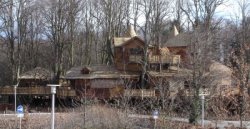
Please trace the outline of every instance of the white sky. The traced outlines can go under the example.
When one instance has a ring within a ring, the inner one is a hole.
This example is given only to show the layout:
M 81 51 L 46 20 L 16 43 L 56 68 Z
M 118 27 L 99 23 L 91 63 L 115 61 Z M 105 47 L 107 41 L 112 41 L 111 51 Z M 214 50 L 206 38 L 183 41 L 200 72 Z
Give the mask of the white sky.
M 248 8 L 250 8 L 250 4 L 250 0 L 224 0 L 224 3 L 222 5 L 218 6 L 216 10 L 215 17 L 220 18 L 218 17 L 223 17 L 223 19 L 237 20 L 241 19 L 241 15 L 238 1 L 246 1 L 248 4 L 249 2 L 248 6 L 249 4 Z M 142 15 L 140 18 L 139 16 L 138 22 L 139 24 L 143 24 L 144 22 L 144 18 Z M 250 11 L 247 12 L 250 14 Z
M 219 6 L 216 11 L 217 13 L 216 12 L 215 16 L 220 17 L 222 17 L 226 19 L 240 19 L 241 17 L 240 9 L 238 1 L 247 1 L 249 4 L 250 2 L 249 0 L 225 0 L 225 3 L 224 4 Z M 250 7 L 249 5 L 248 9 Z

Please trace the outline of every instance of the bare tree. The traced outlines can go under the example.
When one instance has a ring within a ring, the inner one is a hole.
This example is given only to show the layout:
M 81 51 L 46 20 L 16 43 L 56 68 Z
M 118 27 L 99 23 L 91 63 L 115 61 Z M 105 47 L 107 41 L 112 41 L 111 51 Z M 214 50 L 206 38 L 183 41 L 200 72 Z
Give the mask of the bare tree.
M 6 36 L 5 41 L 7 44 L 7 53 L 10 64 L 11 69 L 12 73 L 12 83 L 14 83 L 16 78 L 16 70 L 15 53 L 15 47 L 14 26 L 14 21 L 13 0 L 9 0 L 11 1 L 6 1 L 6 3 L 9 3 L 3 8 L 1 8 L 1 21 L 3 21 L 2 32 L 4 32 Z
M 199 100 L 200 89 L 205 86 L 204 85 L 203 83 L 204 77 L 206 70 L 206 64 L 208 64 L 208 61 L 212 59 L 211 51 L 208 49 L 211 49 L 211 46 L 213 42 L 213 28 L 212 30 L 213 25 L 211 24 L 216 8 L 223 3 L 223 0 L 194 0 L 190 1 L 180 1 L 182 5 L 181 9 L 185 14 L 187 16 L 188 20 L 192 24 L 193 30 L 192 34 L 190 38 L 192 37 L 192 40 L 188 41 L 189 43 L 190 41 L 190 66 L 192 70 L 192 76 L 188 79 L 190 79 L 190 84 L 189 84 L 192 88 L 194 92 L 192 100 L 193 100 L 192 106 L 189 119 L 190 123 L 197 123 L 197 121 L 199 116 L 200 108 L 200 98 Z
M 236 82 L 239 87 L 240 93 L 238 97 L 239 107 L 240 126 L 241 128 L 243 127 L 242 122 L 243 116 L 244 118 L 244 113 L 246 106 L 245 89 L 248 88 L 249 88 L 249 75 L 250 71 L 249 62 L 249 55 L 248 57 L 250 50 L 249 37 L 248 32 L 249 34 L 249 26 L 248 21 L 249 21 L 247 12 L 249 8 L 249 2 L 248 2 L 245 0 L 241 1 L 238 1 L 239 6 L 240 10 L 241 18 L 242 18 L 240 27 L 235 27 L 234 34 L 233 46 L 231 56 L 231 64 L 233 68 Z
M 75 62 L 75 50 L 74 52 L 75 48 L 76 36 L 75 37 L 77 30 L 77 25 L 79 25 L 78 22 L 77 16 L 79 16 L 80 10 L 80 8 L 82 5 L 81 1 L 77 0 L 70 0 L 68 4 L 69 4 L 68 17 L 67 24 L 68 22 L 67 29 L 68 36 L 69 52 L 70 58 L 69 60 L 70 64 L 69 62 L 69 67 L 70 67 L 74 66 Z
M 7 0 L 2 2 L 5 4 L 0 8 L 1 14 L 0 19 L 2 22 L 1 32 L 5 35 L 1 35 L 3 40 L 4 38 L 7 45 L 7 53 L 12 73 L 12 83 L 15 83 L 20 73 L 21 67 L 22 58 L 21 56 L 23 44 L 26 38 L 27 34 L 27 24 L 29 19 L 28 19 L 30 15 L 29 8 L 30 10 L 29 3 L 31 2 L 24 0 L 17 1 L 13 0 Z
M 46 6 L 44 11 L 44 15 L 46 20 L 47 29 L 47 33 L 46 34 L 49 40 L 51 41 L 53 49 L 54 57 L 54 62 L 53 69 L 56 76 L 55 81 L 59 81 L 58 80 L 61 75 L 63 71 L 63 63 L 65 46 L 66 36 L 66 31 L 68 20 L 69 5 L 67 0 L 57 0 L 53 1 L 49 1 Z

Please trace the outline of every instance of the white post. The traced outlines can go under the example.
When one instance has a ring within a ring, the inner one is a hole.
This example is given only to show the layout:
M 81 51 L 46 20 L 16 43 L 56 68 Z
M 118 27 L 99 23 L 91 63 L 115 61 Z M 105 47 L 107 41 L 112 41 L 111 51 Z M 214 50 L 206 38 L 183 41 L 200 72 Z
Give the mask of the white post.
M 56 94 L 52 93 L 52 107 L 51 114 L 52 112 L 51 125 L 51 129 L 54 129 L 54 116 L 55 118 L 54 114 L 55 100 L 55 95 Z
M 154 119 L 154 129 L 156 129 L 156 119 Z
M 55 114 L 54 116 L 55 110 L 54 112 L 55 105 L 55 101 L 56 87 L 60 86 L 61 85 L 50 84 L 46 85 L 51 87 L 52 100 L 52 104 L 51 117 L 51 129 L 54 129 L 55 127 L 54 120 L 55 122 Z
M 23 118 L 19 117 L 19 129 L 21 129 L 21 119 Z
M 153 110 L 153 114 L 154 124 L 154 129 L 156 129 L 156 123 L 159 116 L 159 113 L 156 109 L 154 112 Z
M 16 91 L 17 85 L 14 85 L 14 111 L 16 115 Z
M 202 107 L 202 126 L 204 129 L 204 104 L 205 96 L 203 95 L 201 95 Z

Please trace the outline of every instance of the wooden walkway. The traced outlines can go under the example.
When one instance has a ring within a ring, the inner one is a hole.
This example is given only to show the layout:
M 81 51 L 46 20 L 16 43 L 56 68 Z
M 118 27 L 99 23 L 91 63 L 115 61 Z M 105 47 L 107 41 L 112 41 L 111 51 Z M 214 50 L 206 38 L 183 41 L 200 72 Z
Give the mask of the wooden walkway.
M 38 87 L 17 87 L 16 92 L 17 94 L 22 95 L 49 95 L 51 94 L 51 90 L 50 87 L 40 86 L 36 86 Z M 71 89 L 67 87 L 58 87 L 56 96 L 67 97 L 71 97 L 76 96 L 76 94 L 75 90 Z M 7 86 L 5 87 L 0 87 L 0 95 L 13 95 L 15 91 L 14 88 L 14 87 Z

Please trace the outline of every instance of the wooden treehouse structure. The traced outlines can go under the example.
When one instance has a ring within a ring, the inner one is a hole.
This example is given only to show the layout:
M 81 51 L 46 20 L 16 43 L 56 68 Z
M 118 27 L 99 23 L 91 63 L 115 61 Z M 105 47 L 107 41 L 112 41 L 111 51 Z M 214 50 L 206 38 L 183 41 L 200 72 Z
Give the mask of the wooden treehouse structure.
M 28 97 L 29 99 L 38 98 L 45 99 L 50 98 L 51 92 L 51 91 L 50 87 L 47 87 L 47 84 L 51 83 L 54 76 L 53 75 L 49 70 L 43 68 L 37 67 L 35 69 L 28 71 L 22 74 L 18 79 L 18 84 L 16 88 L 16 90 L 14 86 L 4 86 L 0 88 L 0 94 L 1 96 L 5 96 L 5 99 L 7 99 L 7 101 L 13 101 L 13 97 L 15 93 L 15 89 L 16 91 L 16 93 L 19 98 L 27 98 Z M 76 95 L 75 91 L 71 89 L 71 88 L 64 85 L 60 86 L 62 87 L 58 87 L 56 96 L 58 97 L 56 98 L 68 98 L 66 97 L 72 98 L 76 96 Z M 26 100 L 24 99 L 24 103 L 25 103 Z
M 109 66 L 105 65 L 95 65 L 74 67 L 67 71 L 61 82 L 62 86 L 57 88 L 57 97 L 62 98 L 89 98 L 108 99 L 126 97 L 133 98 L 148 98 L 171 97 L 175 96 L 178 92 L 189 88 L 187 80 L 187 77 L 191 75 L 191 70 L 180 67 L 180 63 L 184 63 L 188 61 L 187 54 L 189 43 L 188 45 L 189 34 L 179 34 L 175 26 L 172 32 L 172 36 L 163 46 L 163 47 L 147 44 L 138 36 L 136 34 L 134 29 L 130 27 L 125 37 L 113 37 L 113 44 L 114 64 Z M 38 96 L 50 96 L 50 87 L 45 86 L 52 81 L 53 75 L 50 71 L 38 67 L 21 75 L 19 79 L 19 84 L 16 90 L 17 94 L 21 95 Z M 223 86 L 227 85 L 231 85 L 230 79 L 231 75 L 231 72 L 226 72 L 229 74 L 220 74 L 223 75 L 227 75 L 226 80 L 223 76 L 219 81 L 217 77 L 217 82 L 210 82 L 209 84 L 217 85 L 217 83 L 221 82 Z M 14 94 L 14 86 L 8 86 L 0 88 L 0 95 L 8 95 L 10 96 Z M 147 68 L 144 80 L 146 85 L 141 86 L 142 78 L 142 67 L 146 60 Z M 207 77 L 212 77 L 211 74 L 219 74 L 215 71 L 219 71 L 215 65 L 211 65 L 211 67 L 208 71 Z M 226 67 L 225 71 L 230 71 Z M 230 84 L 226 84 L 225 82 L 230 82 Z
M 72 68 L 66 73 L 65 78 L 71 85 L 71 88 L 76 91 L 77 96 L 93 98 L 100 98 L 104 99 L 108 98 L 125 97 L 136 97 L 147 98 L 156 97 L 160 96 L 161 92 L 160 91 L 162 87 L 160 89 L 158 83 L 161 78 L 164 78 L 164 88 L 166 83 L 168 84 L 175 81 L 173 78 L 178 78 L 183 71 L 179 67 L 181 60 L 181 55 L 172 54 L 167 47 L 159 47 L 146 44 L 139 36 L 137 36 L 133 28 L 130 27 L 127 34 L 123 37 L 114 37 L 113 42 L 114 61 L 114 65 L 110 66 L 100 65 L 88 66 L 76 67 Z M 147 60 L 148 68 L 145 78 L 145 86 L 143 87 L 140 85 L 142 72 L 143 60 L 146 56 Z M 148 50 L 144 50 L 146 45 L 147 45 Z M 145 55 L 143 54 L 147 51 Z

